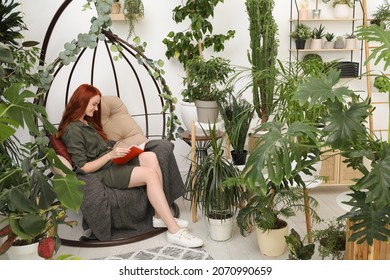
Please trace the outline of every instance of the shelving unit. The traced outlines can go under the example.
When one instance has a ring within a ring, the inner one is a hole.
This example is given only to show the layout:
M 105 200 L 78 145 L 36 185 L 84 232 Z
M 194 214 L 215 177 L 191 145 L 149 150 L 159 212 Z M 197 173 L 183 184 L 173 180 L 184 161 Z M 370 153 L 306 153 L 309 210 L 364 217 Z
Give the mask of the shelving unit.
M 362 12 L 363 8 L 361 0 L 357 1 L 357 3 L 352 9 L 352 18 L 332 18 L 328 17 L 324 18 L 307 18 L 303 19 L 299 18 L 299 10 L 297 0 L 291 0 L 290 13 L 290 33 L 292 32 L 296 25 L 300 23 L 304 23 L 308 25 L 318 23 L 324 23 L 324 22 L 332 24 L 335 23 L 346 23 L 345 33 L 353 33 L 356 25 L 360 23 L 363 24 L 365 18 L 365 12 L 362 13 L 363 17 L 356 17 L 356 6 L 360 5 Z M 300 54 L 315 53 L 330 53 L 333 57 L 335 53 L 343 54 L 343 57 L 334 57 L 334 60 L 339 59 L 345 61 L 345 53 L 349 53 L 350 57 L 347 59 L 352 62 L 356 61 L 359 62 L 360 74 L 361 76 L 362 72 L 363 50 L 363 42 L 360 43 L 360 48 L 336 49 L 312 49 L 308 48 L 304 49 L 297 49 L 293 47 L 293 40 L 290 40 L 289 57 L 290 62 L 292 61 L 294 52 L 296 56 L 295 59 L 300 59 Z M 358 52 L 360 54 L 359 59 L 354 58 L 354 54 Z

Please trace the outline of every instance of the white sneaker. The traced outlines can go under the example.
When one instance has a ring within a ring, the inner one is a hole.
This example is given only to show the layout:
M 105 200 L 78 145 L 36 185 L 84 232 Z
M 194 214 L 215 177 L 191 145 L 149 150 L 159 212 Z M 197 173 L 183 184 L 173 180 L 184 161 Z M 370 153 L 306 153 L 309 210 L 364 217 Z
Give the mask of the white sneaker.
M 153 227 L 156 228 L 165 228 L 167 227 L 165 223 L 161 218 L 157 218 L 153 217 Z M 174 219 L 180 228 L 187 228 L 189 224 L 189 222 L 188 221 L 175 218 Z
M 178 231 L 178 232 L 174 234 L 167 232 L 167 238 L 168 242 L 186 247 L 190 247 L 191 248 L 195 247 L 199 247 L 203 245 L 203 241 L 200 239 L 188 233 L 188 229 L 183 228 Z

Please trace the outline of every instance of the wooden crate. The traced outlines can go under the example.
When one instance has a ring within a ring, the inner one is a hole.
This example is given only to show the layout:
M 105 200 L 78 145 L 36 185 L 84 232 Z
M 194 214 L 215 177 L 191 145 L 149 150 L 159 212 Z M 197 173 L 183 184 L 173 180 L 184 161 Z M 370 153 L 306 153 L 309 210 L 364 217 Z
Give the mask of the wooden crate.
M 390 260 L 390 239 L 386 242 L 375 240 L 372 246 L 370 246 L 365 242 L 361 244 L 357 244 L 357 242 L 349 242 L 347 241 L 346 246 L 346 250 L 345 254 L 344 259 L 349 260 Z M 351 222 L 347 221 L 347 232 L 346 236 L 348 240 L 353 232 L 348 228 L 351 226 Z M 390 225 L 388 227 L 390 230 Z

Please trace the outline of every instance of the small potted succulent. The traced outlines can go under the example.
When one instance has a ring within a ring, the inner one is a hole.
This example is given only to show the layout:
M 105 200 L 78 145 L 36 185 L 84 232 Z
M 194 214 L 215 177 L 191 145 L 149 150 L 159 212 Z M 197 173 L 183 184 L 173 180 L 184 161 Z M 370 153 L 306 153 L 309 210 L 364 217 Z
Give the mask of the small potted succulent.
M 327 32 L 324 37 L 325 37 L 326 41 L 324 43 L 324 49 L 333 49 L 334 47 L 334 43 L 333 39 L 335 38 L 335 34 L 333 33 Z

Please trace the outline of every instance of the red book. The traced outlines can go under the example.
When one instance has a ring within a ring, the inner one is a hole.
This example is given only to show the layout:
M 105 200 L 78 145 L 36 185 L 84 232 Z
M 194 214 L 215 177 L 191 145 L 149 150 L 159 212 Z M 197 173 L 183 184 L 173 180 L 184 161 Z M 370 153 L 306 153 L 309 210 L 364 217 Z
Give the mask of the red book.
M 145 151 L 144 150 L 145 143 L 143 143 L 139 145 L 131 145 L 133 146 L 129 147 L 129 151 L 125 156 L 113 159 L 112 160 L 113 163 L 121 165 L 126 163 L 137 156 L 141 153 Z

